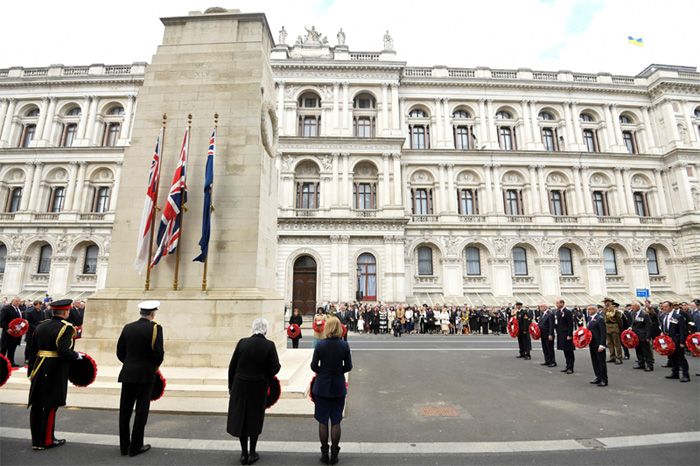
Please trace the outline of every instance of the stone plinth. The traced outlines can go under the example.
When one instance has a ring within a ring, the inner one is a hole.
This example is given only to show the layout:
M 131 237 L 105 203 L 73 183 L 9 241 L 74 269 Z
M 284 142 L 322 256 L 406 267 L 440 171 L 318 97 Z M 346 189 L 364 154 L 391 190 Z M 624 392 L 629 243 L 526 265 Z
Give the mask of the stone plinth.
M 137 302 L 148 299 L 160 300 L 162 304 L 156 319 L 165 329 L 165 366 L 196 367 L 225 367 L 237 340 L 249 335 L 252 319 L 265 316 L 271 324 L 269 336 L 280 348 L 285 339 L 283 332 L 283 304 L 274 287 L 277 234 L 277 175 L 272 157 L 276 144 L 276 118 L 274 114 L 274 85 L 268 57 L 273 42 L 265 16 L 216 9 L 209 13 L 162 19 L 165 26 L 163 41 L 148 68 L 139 95 L 131 144 L 125 152 L 105 288 L 89 300 L 84 327 L 84 338 L 78 346 L 93 356 L 99 364 L 116 365 L 116 341 L 123 325 L 138 318 Z M 178 290 L 173 292 L 175 256 L 167 256 L 152 270 L 150 291 L 144 293 L 144 276 L 135 273 L 133 264 L 150 163 L 164 112 L 168 117 L 162 164 L 159 203 L 163 203 L 169 189 L 182 142 L 188 114 L 193 114 L 187 180 L 189 197 L 179 247 L 181 257 Z M 205 163 L 215 113 L 219 114 L 213 195 L 214 206 L 208 268 L 208 292 L 201 292 L 203 264 L 191 260 L 199 254 Z

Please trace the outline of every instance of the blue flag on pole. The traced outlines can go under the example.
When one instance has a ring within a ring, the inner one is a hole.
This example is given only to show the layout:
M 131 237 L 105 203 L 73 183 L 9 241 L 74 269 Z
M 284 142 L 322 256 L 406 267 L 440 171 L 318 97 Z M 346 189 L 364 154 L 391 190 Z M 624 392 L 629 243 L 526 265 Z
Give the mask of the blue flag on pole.
M 214 178 L 214 163 L 216 132 L 215 128 L 211 136 L 208 149 L 205 173 L 204 192 L 204 196 L 202 226 L 202 234 L 199 243 L 201 249 L 201 253 L 193 261 L 205 262 L 208 254 L 208 249 L 211 229 L 212 195 L 212 190 Z

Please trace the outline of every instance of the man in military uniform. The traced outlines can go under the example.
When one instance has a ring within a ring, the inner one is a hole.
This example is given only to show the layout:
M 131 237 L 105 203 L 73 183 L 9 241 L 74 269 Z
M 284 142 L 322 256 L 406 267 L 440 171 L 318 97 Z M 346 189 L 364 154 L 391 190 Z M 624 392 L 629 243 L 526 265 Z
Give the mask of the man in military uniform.
M 670 357 L 672 372 L 669 376 L 666 376 L 667 379 L 680 379 L 680 382 L 689 382 L 689 366 L 685 354 L 685 343 L 687 336 L 687 320 L 684 313 L 672 305 L 668 300 L 661 304 L 661 311 L 663 312 L 662 323 L 662 331 L 672 339 L 675 345 L 675 350 Z M 682 371 L 682 378 L 678 375 Z
M 618 305 L 612 298 L 604 298 L 604 313 L 607 335 L 607 346 L 610 353 L 608 361 L 609 362 L 617 364 L 622 364 L 622 360 L 623 356 L 620 336 L 623 326 L 622 312 L 617 309 Z
M 652 324 L 650 317 L 641 307 L 638 302 L 634 302 L 631 306 L 631 327 L 633 332 L 637 335 L 639 342 L 635 350 L 637 359 L 637 363 L 633 369 L 642 369 L 648 372 L 653 371 L 653 362 L 651 346 Z
M 608 379 L 606 362 L 605 358 L 606 338 L 606 328 L 605 317 L 602 310 L 600 310 L 595 306 L 592 305 L 588 307 L 588 313 L 590 320 L 588 324 L 588 328 L 591 332 L 592 338 L 589 345 L 589 349 L 593 368 L 595 375 L 595 379 L 589 383 L 603 387 L 608 386 Z
M 119 418 L 120 448 L 122 456 L 128 455 L 132 457 L 145 452 L 152 447 L 148 444 L 144 444 L 144 432 L 149 412 L 151 398 L 157 370 L 164 360 L 163 333 L 162 327 L 153 320 L 160 304 L 160 301 L 146 301 L 139 304 L 140 312 L 140 319 L 125 326 L 117 342 L 117 357 L 123 364 L 118 380 L 122 385 Z M 134 404 L 136 412 L 132 431 L 130 436 L 130 422 Z
M 574 356 L 575 347 L 573 343 L 574 323 L 574 315 L 572 311 L 565 307 L 565 301 L 561 298 L 556 301 L 556 321 L 557 343 L 557 350 L 563 350 L 567 367 L 561 371 L 571 375 L 574 371 L 575 355 Z
M 529 331 L 529 326 L 533 318 L 532 312 L 528 309 L 522 308 L 522 302 L 515 302 L 515 314 L 517 318 L 519 329 L 518 336 L 519 354 L 516 358 L 522 358 L 529 361 L 531 358 L 530 354 L 531 348 L 531 339 Z
M 65 320 L 68 316 L 72 300 L 66 299 L 51 302 L 50 306 L 54 317 L 41 323 L 37 328 L 31 342 L 29 357 L 28 375 L 31 379 L 28 406 L 31 406 L 30 415 L 30 422 L 33 450 L 42 450 L 57 447 L 65 444 L 65 439 L 56 439 L 54 433 L 56 412 L 58 407 L 65 406 L 66 400 L 69 366 L 72 360 L 82 359 L 83 354 L 73 351 L 75 328 Z

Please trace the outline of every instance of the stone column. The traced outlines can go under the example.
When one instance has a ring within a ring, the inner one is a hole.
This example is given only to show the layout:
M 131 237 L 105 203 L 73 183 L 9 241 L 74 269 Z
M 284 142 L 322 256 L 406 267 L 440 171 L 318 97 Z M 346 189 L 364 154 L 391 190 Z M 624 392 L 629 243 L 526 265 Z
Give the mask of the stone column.
M 581 172 L 581 184 L 583 188 L 584 200 L 583 198 L 584 203 L 585 213 L 589 215 L 592 215 L 594 211 L 593 210 L 592 197 L 590 189 L 590 174 L 588 171 L 589 166 L 583 166 L 580 168 Z
M 341 122 L 340 121 L 339 96 L 339 88 L 340 84 L 338 82 L 334 82 L 333 85 L 333 134 L 338 135 L 340 127 Z
M 338 152 L 334 152 L 331 154 L 332 158 L 332 181 L 333 185 L 332 200 L 332 206 L 338 206 L 339 202 L 339 191 L 338 193 L 339 185 L 339 159 L 340 155 Z
M 456 190 L 454 182 L 454 164 L 451 163 L 447 164 L 448 200 L 448 209 L 450 213 L 456 214 L 458 210 L 457 205 Z
M 604 105 L 605 116 L 606 120 L 606 128 L 607 140 L 608 144 L 607 151 L 614 152 L 618 151 L 618 143 L 617 136 L 615 128 L 613 114 L 611 109 L 612 105 Z
M 612 121 L 615 138 L 615 143 L 621 151 L 627 149 L 623 147 L 624 145 L 622 139 L 621 126 L 620 128 L 619 117 L 620 113 L 617 108 L 617 105 L 614 104 L 610 106 L 610 110 L 612 117 Z
M 488 128 L 488 121 L 486 116 L 485 99 L 479 99 L 479 136 L 478 147 L 475 148 L 478 149 L 483 146 L 490 147 L 490 140 Z
M 698 104 L 694 103 L 689 106 L 688 100 L 684 100 L 682 105 L 684 118 L 689 137 L 689 140 L 691 144 L 698 141 L 698 131 L 696 127 L 698 125 L 694 125 L 691 119 L 691 114 L 694 108 Z
M 656 189 L 657 190 L 656 195 L 659 206 L 659 216 L 665 216 L 671 213 L 668 210 L 666 202 L 666 196 L 665 192 L 664 183 L 661 176 L 662 170 L 660 169 L 654 169 Z
M 98 258 L 96 272 L 97 278 L 96 285 L 96 289 L 100 290 L 104 288 L 106 283 L 107 274 L 108 266 L 108 256 L 104 255 L 100 255 Z
M 494 203 L 493 190 L 493 185 L 492 180 L 491 171 L 493 164 L 491 163 L 485 163 L 483 167 L 484 172 L 485 184 L 485 208 L 481 213 L 486 215 L 493 214 L 497 214 L 497 209 Z
M 443 111 L 444 129 L 445 147 L 449 149 L 455 149 L 453 136 L 450 130 L 450 119 L 451 115 L 449 113 L 449 100 L 446 98 L 442 99 Z
M 403 200 L 402 196 L 403 190 L 402 185 L 403 185 L 402 181 L 400 153 L 396 152 L 392 153 L 393 161 L 393 172 L 394 194 L 394 205 L 403 207 Z
M 629 282 L 632 286 L 632 288 L 650 288 L 650 283 L 647 260 L 645 256 L 639 257 L 631 257 L 624 260 L 625 265 L 629 265 L 630 274 L 630 278 Z
M 440 148 L 444 147 L 443 125 L 441 123 L 441 108 L 440 99 L 434 99 L 435 113 L 431 118 L 431 135 L 430 148 Z
M 0 147 L 7 147 L 11 144 L 10 135 L 12 128 L 12 123 L 16 106 L 17 99 L 13 98 L 9 98 L 7 108 L 5 113 L 5 117 L 0 135 Z
M 85 136 L 90 105 L 90 97 L 86 96 L 83 100 L 83 104 L 81 106 L 81 114 L 77 129 L 76 140 L 74 145 L 87 145 L 83 144 Z
M 607 289 L 606 278 L 603 259 L 599 257 L 589 257 L 581 260 L 581 264 L 584 266 L 587 276 L 588 294 L 594 296 L 603 296 L 607 294 Z
M 349 100 L 349 82 L 342 82 L 343 88 L 343 122 L 341 134 L 347 136 L 351 135 L 350 116 L 350 106 L 351 104 Z
M 536 171 L 536 165 L 529 165 L 529 185 L 528 208 L 527 215 L 533 215 L 536 213 L 545 213 L 541 207 L 540 202 L 536 202 L 541 196 L 537 192 L 537 185 L 536 180 L 537 176 Z M 542 184 L 540 184 L 540 189 L 542 189 Z
M 502 215 L 504 214 L 503 195 L 501 188 L 500 177 L 500 164 L 494 164 L 493 167 L 494 193 L 495 207 L 496 213 Z
M 387 152 L 382 154 L 382 173 L 383 177 L 381 189 L 381 196 L 379 200 L 381 202 L 376 202 L 377 209 L 389 206 L 391 204 L 390 199 L 390 165 L 389 161 L 390 153 Z
M 406 126 L 406 116 L 405 112 L 406 108 L 406 102 L 405 98 L 401 98 L 400 101 L 399 116 L 400 114 L 400 126 L 398 134 L 400 136 L 404 136 L 405 138 L 404 143 L 402 147 L 407 148 L 411 146 L 409 141 L 410 135 L 408 134 L 408 130 Z
M 575 140 L 573 124 L 572 125 L 573 120 L 570 102 L 563 102 L 564 112 L 565 127 L 566 139 L 566 150 L 570 151 L 574 149 L 575 145 Z
M 332 175 L 324 172 L 320 176 L 321 181 L 320 182 L 321 199 L 320 200 L 320 207 L 323 211 L 329 209 L 331 202 L 331 192 L 332 188 L 331 183 L 332 179 Z
M 657 144 L 654 137 L 652 124 L 649 115 L 649 106 L 642 106 L 642 113 L 644 126 L 644 130 L 643 130 L 646 147 L 646 151 L 649 153 L 655 152 Z
M 392 130 L 392 134 L 398 134 L 401 129 L 400 117 L 401 113 L 399 103 L 399 86 L 395 83 L 391 83 L 392 103 L 392 123 L 393 121 Z
M 277 107 L 278 129 L 279 134 L 282 134 L 284 131 L 284 120 L 285 88 L 285 81 L 277 81 Z M 334 87 L 336 91 L 334 103 L 334 113 L 336 109 L 335 99 L 337 101 L 337 88 L 335 84 Z M 334 114 L 334 127 L 338 126 L 337 125 L 337 114 Z
M 14 251 L 11 255 L 9 245 L 7 247 L 7 253 L 5 266 L 5 270 L 2 283 L 0 289 L 0 293 L 4 296 L 11 296 L 18 295 L 24 288 L 24 279 L 25 267 L 30 258 L 20 255 L 19 256 L 19 251 Z
M 512 283 L 511 260 L 507 257 L 494 257 L 489 260 L 492 266 L 492 271 L 491 275 L 492 279 L 492 288 L 494 296 L 499 297 L 511 297 L 513 294 Z
M 694 205 L 690 185 L 690 181 L 687 174 L 687 163 L 683 162 L 679 162 L 673 166 L 673 170 L 676 176 L 676 180 L 678 187 L 678 193 L 680 204 L 679 203 L 680 211 L 682 212 L 694 210 Z
M 439 204 L 437 204 L 433 199 L 434 211 L 435 214 L 441 214 L 445 212 L 446 208 L 445 178 L 445 163 L 440 163 L 438 166 L 438 183 L 436 191 L 439 197 Z M 437 207 L 439 206 L 439 210 Z
M 677 125 L 675 114 L 671 100 L 666 99 L 663 103 L 663 110 L 666 133 L 666 137 L 669 144 L 678 144 L 680 141 L 680 136 Z
M 72 210 L 73 200 L 75 195 L 78 167 L 79 162 L 75 161 L 71 161 L 69 174 L 68 184 L 66 192 L 66 196 L 64 204 L 65 208 L 64 210 L 68 211 Z
M 557 257 L 543 257 L 535 259 L 535 264 L 539 266 L 540 291 L 542 295 L 547 296 L 556 297 L 560 296 L 559 264 L 559 261 Z
M 342 203 L 343 207 L 348 208 L 352 208 L 351 198 L 352 188 L 350 179 L 349 166 L 349 153 L 345 152 L 346 153 L 342 153 L 343 163 L 343 174 L 342 195 Z
M 572 167 L 574 187 L 575 197 L 576 210 L 573 214 L 571 209 L 569 209 L 569 215 L 581 215 L 585 213 L 583 189 L 581 177 L 580 172 L 578 167 Z
M 573 124 L 573 128 L 576 147 L 577 150 L 583 150 L 583 137 L 579 119 L 579 113 L 577 105 L 578 102 L 574 101 L 571 104 L 571 120 Z
M 91 103 L 90 104 L 89 111 L 87 119 L 87 125 L 85 138 L 86 140 L 83 145 L 96 145 L 95 129 L 97 113 L 97 108 L 98 98 L 95 96 L 90 96 Z
M 627 213 L 630 215 L 635 215 L 634 199 L 632 191 L 631 174 L 630 169 L 625 169 L 622 174 L 623 174 L 623 182 L 624 180 L 623 188 L 626 200 L 627 206 Z
M 47 292 L 52 295 L 63 295 L 68 291 L 68 287 L 70 262 L 70 257 L 63 255 L 53 255 L 51 259 L 51 266 L 47 288 Z
M 71 211 L 79 211 L 81 206 L 84 188 L 85 177 L 87 162 L 82 161 L 78 163 L 79 165 L 77 181 L 75 187 L 75 193 L 73 199 L 73 203 L 71 207 Z
M 540 209 L 543 214 L 547 214 L 549 211 L 549 200 L 544 173 L 545 164 L 538 164 L 537 167 L 539 188 L 540 192 L 539 198 L 540 200 Z
M 381 125 L 381 134 L 378 130 L 376 135 L 388 136 L 390 132 L 389 127 L 389 117 L 388 110 L 389 106 L 388 95 L 388 88 L 389 84 L 385 82 L 381 84 L 382 91 L 382 95 L 381 108 L 382 112 Z
M 34 139 L 30 143 L 31 147 L 41 146 L 42 138 L 47 120 L 50 99 L 47 97 L 43 97 L 40 106 L 40 113 L 36 128 Z
M 115 212 L 117 208 L 117 203 L 120 186 L 121 178 L 122 166 L 122 162 L 120 161 L 115 163 L 115 174 L 114 183 L 111 190 L 111 193 L 109 209 L 110 212 Z
M 339 299 L 342 301 L 349 301 L 354 298 L 357 284 L 356 272 L 351 274 L 350 271 L 343 272 L 339 270 Z M 350 259 L 349 248 L 350 235 L 340 235 L 338 244 L 340 264 L 348 264 Z M 352 293 L 350 290 L 350 275 L 356 280 L 352 288 Z M 352 270 L 354 271 L 356 267 L 356 264 L 352 264 Z M 341 270 L 346 269 L 343 266 Z
M 47 146 L 54 142 L 51 138 L 53 130 L 55 113 L 57 99 L 54 97 L 50 97 L 45 121 L 44 122 L 44 127 L 37 145 L 43 146 Z
M 127 96 L 127 102 L 125 110 L 124 117 L 122 124 L 121 129 L 118 145 L 127 145 L 129 142 L 129 137 L 131 126 L 133 119 L 133 115 L 135 96 L 131 94 Z
M 531 118 L 529 102 L 526 100 L 521 100 L 521 105 L 522 121 L 523 121 L 521 134 L 522 138 L 520 147 L 530 149 L 534 148 L 534 135 L 533 122 Z
M 26 163 L 27 169 L 25 176 L 22 192 L 22 197 L 20 203 L 20 211 L 26 211 L 28 207 L 31 196 L 30 191 L 32 190 L 33 180 L 36 168 L 39 165 L 38 162 L 31 161 Z
M 495 116 L 493 110 L 493 103 L 491 99 L 487 99 L 486 104 L 487 113 L 489 122 L 488 126 L 490 145 L 491 148 L 498 148 L 498 136 L 495 123 Z
M 530 120 L 532 132 L 532 145 L 535 150 L 544 150 L 544 146 L 541 140 L 540 130 L 538 122 L 538 117 L 535 106 L 536 106 L 536 101 L 531 100 L 527 102 L 529 106 L 531 119 Z
M 456 257 L 452 256 L 445 257 L 441 259 L 443 272 L 443 290 L 446 297 L 463 297 L 462 258 L 458 255 Z
M 40 199 L 40 189 L 42 181 L 42 173 L 44 167 L 42 163 L 36 162 L 36 166 L 34 171 L 34 175 L 31 188 L 31 192 L 28 205 L 28 210 L 33 211 L 37 211 L 39 205 Z
M 0 98 L 0 141 L 2 137 L 2 129 L 4 126 L 5 119 L 9 104 L 9 99 L 5 98 Z
M 624 169 L 620 167 L 615 167 L 615 177 L 616 193 L 618 204 L 618 215 L 624 215 L 629 214 L 625 193 L 625 185 L 623 181 L 622 172 Z

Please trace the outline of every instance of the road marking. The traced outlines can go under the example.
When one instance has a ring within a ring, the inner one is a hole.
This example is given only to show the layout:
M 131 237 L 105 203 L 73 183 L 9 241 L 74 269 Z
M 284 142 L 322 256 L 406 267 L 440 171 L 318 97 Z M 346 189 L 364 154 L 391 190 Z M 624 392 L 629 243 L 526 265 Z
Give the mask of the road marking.
M 352 352 L 363 351 L 419 351 L 423 352 L 432 351 L 482 351 L 486 352 L 493 351 L 514 351 L 514 348 L 354 348 L 350 347 Z
M 571 450 L 593 450 L 574 439 L 559 440 L 527 441 L 481 442 L 390 443 L 374 442 L 343 442 L 342 447 L 344 453 L 413 455 L 434 454 L 501 453 L 536 452 Z M 596 440 L 604 445 L 606 449 L 623 448 L 638 446 L 661 445 L 700 442 L 700 431 L 601 438 Z M 182 450 L 235 451 L 239 448 L 239 442 L 231 440 L 217 440 L 147 437 L 146 441 L 156 448 Z M 317 453 L 319 442 L 271 441 L 262 441 L 258 443 L 259 451 L 279 453 Z M 67 441 L 75 443 L 119 447 L 119 439 L 118 435 L 61 432 L 59 437 L 65 437 Z M 0 438 L 30 440 L 31 434 L 29 429 L 0 427 Z

